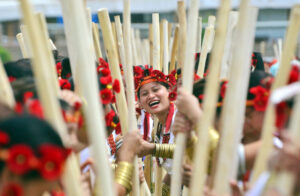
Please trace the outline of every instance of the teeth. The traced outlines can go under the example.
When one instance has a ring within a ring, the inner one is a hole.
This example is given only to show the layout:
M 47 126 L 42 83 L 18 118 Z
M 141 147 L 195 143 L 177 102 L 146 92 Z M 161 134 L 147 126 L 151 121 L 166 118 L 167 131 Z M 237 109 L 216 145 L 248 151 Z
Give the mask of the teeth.
M 154 101 L 149 104 L 151 107 L 157 104 L 159 104 L 159 101 Z

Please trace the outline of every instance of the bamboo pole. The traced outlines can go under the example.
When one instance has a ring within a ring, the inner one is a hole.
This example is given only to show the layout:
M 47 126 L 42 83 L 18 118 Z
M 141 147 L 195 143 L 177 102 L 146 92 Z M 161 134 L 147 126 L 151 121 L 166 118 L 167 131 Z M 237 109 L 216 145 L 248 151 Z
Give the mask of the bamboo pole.
M 152 16 L 152 27 L 153 45 L 153 57 L 152 64 L 154 69 L 159 70 L 160 70 L 160 36 L 159 19 L 159 14 L 157 13 L 153 13 Z
M 287 171 L 283 171 L 278 174 L 277 178 L 276 187 L 279 192 L 283 195 L 293 195 L 293 191 L 295 186 L 296 178 L 296 174 Z M 300 95 L 298 94 L 295 99 L 295 106 L 293 107 L 293 111 L 291 117 L 291 119 L 289 125 L 289 133 L 291 138 L 293 138 L 293 141 L 299 141 L 300 139 L 300 123 L 299 119 L 300 113 Z
M 111 23 L 112 27 L 112 31 L 114 40 L 115 45 L 116 43 L 115 47 L 117 48 L 117 42 L 118 44 L 117 39 L 116 27 L 115 22 L 113 22 Z M 120 61 L 120 57 L 118 49 L 117 51 L 117 55 L 119 63 Z
M 123 1 L 124 9 L 123 15 L 124 31 L 124 37 L 125 53 L 125 57 L 126 63 L 123 67 L 127 69 L 125 77 L 126 83 L 127 102 L 128 104 L 128 119 L 129 123 L 128 128 L 129 131 L 137 130 L 137 124 L 135 106 L 135 94 L 134 90 L 133 73 L 131 54 L 131 43 L 130 39 L 131 31 L 131 21 L 130 4 L 130 0 L 125 0 Z M 138 166 L 138 162 L 137 158 L 135 158 L 134 163 L 135 167 L 133 177 L 133 189 L 132 194 L 135 196 L 140 196 L 139 191 L 140 193 L 139 186 L 139 182 L 138 173 L 139 175 Z
M 260 51 L 263 57 L 265 56 L 266 50 L 266 43 L 267 42 L 264 41 L 260 42 Z
M 77 83 L 75 83 L 77 86 L 79 94 L 85 99 L 88 104 L 82 104 L 88 131 L 88 135 L 91 145 L 95 161 L 96 173 L 100 183 L 100 190 L 95 191 L 103 194 L 111 196 L 115 195 L 115 192 L 113 188 L 113 181 L 110 166 L 108 160 L 105 141 L 106 135 L 103 111 L 99 101 L 100 100 L 97 80 L 97 76 L 95 67 L 93 42 L 91 38 L 92 34 L 88 27 L 86 12 L 82 0 L 64 1 L 62 0 L 61 2 L 65 27 L 65 32 L 71 34 L 66 34 L 68 42 L 68 48 L 73 48 L 69 50 L 70 60 L 76 71 Z
M 133 54 L 133 65 L 138 65 L 139 63 L 138 55 L 137 50 L 137 48 L 135 40 L 134 30 L 135 29 L 131 28 L 131 43 Z
M 116 28 L 117 40 L 117 45 L 119 50 L 120 58 L 121 61 L 120 61 L 123 66 L 126 64 L 125 57 L 125 51 L 123 37 L 122 26 L 120 20 L 120 16 L 116 16 L 114 17 L 115 21 Z
M 285 42 L 279 69 L 271 89 L 273 91 L 278 88 L 283 86 L 287 83 L 291 67 L 290 63 L 294 56 L 297 45 L 297 42 L 300 24 L 300 5 L 295 5 L 292 10 L 289 25 L 287 31 Z M 261 173 L 267 169 L 267 160 L 272 152 L 273 146 L 272 139 L 273 137 L 273 133 L 276 129 L 274 124 L 275 122 L 275 109 L 273 104 L 269 103 L 266 110 L 264 121 L 262 136 L 262 144 L 261 149 L 258 154 L 254 166 L 254 170 L 251 180 L 251 185 L 257 180 Z
M 237 161 L 238 159 L 236 151 L 238 147 L 242 133 L 244 119 L 245 107 L 248 86 L 250 73 L 249 65 L 244 62 L 250 62 L 253 48 L 256 22 L 258 10 L 259 9 L 250 7 L 250 0 L 245 0 L 241 2 L 239 13 L 239 20 L 236 29 L 235 41 L 238 43 L 243 43 L 242 47 L 236 43 L 233 51 L 234 54 L 233 61 L 230 71 L 230 76 L 228 86 L 225 97 L 221 117 L 221 125 L 222 123 L 221 135 L 217 157 L 216 170 L 213 187 L 217 194 L 227 194 L 231 193 L 229 184 L 228 182 L 236 177 L 237 165 Z
M 232 62 L 233 51 L 233 46 L 232 42 L 234 34 L 235 29 L 238 21 L 238 12 L 236 11 L 231 11 L 229 15 L 229 18 L 227 32 L 226 43 L 223 57 L 221 67 L 220 75 L 220 79 L 228 79 L 229 77 L 229 71 L 228 71 Z
M 160 43 L 160 61 L 159 66 L 160 64 L 160 69 L 162 72 L 163 68 L 163 57 L 164 49 L 164 45 L 163 40 L 164 42 L 163 37 L 163 21 L 166 19 L 164 19 L 160 21 L 159 26 Z
M 99 35 L 98 25 L 97 24 L 93 22 L 92 25 L 93 36 L 93 40 L 95 51 L 96 57 L 98 61 L 99 58 L 103 58 L 102 55 L 100 44 Z
M 204 37 L 201 51 L 200 58 L 198 66 L 197 74 L 202 78 L 204 74 L 205 68 L 205 64 L 208 52 L 209 52 L 209 48 L 211 44 L 213 41 L 214 32 L 214 28 L 212 26 L 208 26 L 207 28 L 206 26 Z
M 27 54 L 27 58 L 33 57 L 32 56 L 32 54 L 31 49 L 29 44 L 28 31 L 27 27 L 26 27 L 23 23 L 20 27 L 21 32 L 23 36 L 24 43 Z
M 168 47 L 168 51 L 172 50 L 171 49 L 171 44 L 170 46 L 172 36 L 173 28 L 173 23 L 168 23 L 168 43 L 169 43 Z
M 198 14 L 198 0 L 192 0 L 190 5 L 188 19 L 187 46 L 184 55 L 185 53 L 183 72 L 183 87 L 187 92 L 192 93 L 193 79 L 194 69 L 194 54 L 196 47 L 197 22 Z M 186 142 L 186 135 L 182 133 L 178 133 L 176 137 L 176 146 L 174 154 L 174 158 L 173 162 L 171 184 L 171 195 L 173 196 L 180 195 L 181 189 L 181 185 L 182 179 L 181 172 Z
M 29 58 L 29 56 L 27 52 L 27 50 L 25 46 L 23 35 L 22 33 L 18 33 L 16 36 L 16 38 L 18 42 L 23 58 Z
M 143 51 L 143 46 L 141 38 L 140 31 L 141 30 L 137 29 L 135 31 L 135 40 L 137 48 L 137 51 L 139 63 L 141 65 L 145 65 L 146 63 L 145 57 L 145 53 Z
M 169 73 L 169 62 L 168 45 L 169 45 L 168 42 L 168 22 L 167 20 L 163 20 L 162 22 L 163 30 L 163 70 L 165 75 L 168 75 Z
M 210 45 L 208 47 L 208 52 L 210 52 L 212 48 L 214 40 L 215 34 L 215 29 L 216 17 L 214 16 L 209 16 L 208 19 L 208 26 L 214 27 L 213 28 L 213 36 L 212 34 Z
M 49 43 L 51 51 L 52 50 L 57 50 L 57 48 L 52 40 L 49 38 Z
M 150 56 L 150 50 L 151 52 L 150 47 L 150 43 L 149 39 L 144 39 L 143 42 L 145 53 L 146 60 L 145 64 L 147 64 L 151 65 L 150 60 L 151 59 Z
M 170 70 L 169 70 L 170 72 L 174 70 L 175 68 L 176 60 L 178 52 L 177 53 L 178 49 L 179 35 L 179 29 L 180 29 L 179 25 L 176 25 L 175 30 L 173 42 L 171 57 L 170 64 Z
M 186 19 L 186 11 L 184 1 L 178 1 L 177 4 L 177 13 L 179 24 L 179 41 L 178 43 L 177 68 L 183 67 L 184 61 L 184 56 L 181 54 L 185 54 L 186 44 L 186 37 L 187 28 Z
M 49 57 L 48 48 L 48 42 L 43 39 L 43 35 L 40 28 L 38 28 L 38 22 L 33 13 L 33 9 L 31 5 L 28 0 L 23 0 L 19 2 L 23 13 L 24 24 L 28 26 L 28 33 L 27 35 L 29 46 L 33 55 L 32 56 L 32 63 L 38 91 L 39 97 L 43 106 L 44 115 L 46 120 L 55 128 L 65 144 L 67 144 L 68 137 L 67 136 L 67 130 L 63 120 L 61 112 L 59 108 L 59 104 L 54 92 L 49 73 L 50 62 L 48 61 Z M 79 184 L 79 180 L 80 174 L 78 164 L 77 166 L 75 157 L 71 155 L 66 162 L 66 167 L 65 172 L 63 176 L 63 180 L 65 184 L 67 194 L 76 196 L 81 195 L 81 189 Z
M 197 39 L 196 52 L 201 52 L 202 35 L 202 17 L 198 17 L 198 26 L 197 35 Z
M 118 41 L 117 45 L 119 50 L 121 62 L 124 68 L 125 64 L 126 66 L 125 51 L 123 39 L 123 34 L 120 20 L 120 16 L 115 16 L 115 23 L 116 27 L 117 41 Z M 144 195 L 149 195 L 149 191 L 148 186 L 145 186 L 145 181 L 142 185 L 142 190 L 140 191 L 144 191 Z M 126 113 L 121 113 L 123 114 L 122 116 L 126 117 Z M 126 73 L 125 76 L 127 73 L 126 71 Z M 124 119 L 127 120 L 126 118 Z
M 11 108 L 14 108 L 15 104 L 15 100 L 12 88 L 11 87 L 11 86 L 4 68 L 4 66 L 0 57 L 0 102 L 5 104 Z
M 207 82 L 205 88 L 205 97 L 209 97 L 209 99 L 204 99 L 203 108 L 203 115 L 198 124 L 197 127 L 198 142 L 197 142 L 194 154 L 195 159 L 193 164 L 198 166 L 194 168 L 191 184 L 190 191 L 189 195 L 194 196 L 199 195 L 203 195 L 204 191 L 205 183 L 207 175 L 208 163 L 209 140 L 208 142 L 207 138 L 209 138 L 209 129 L 213 126 L 215 115 L 215 106 L 217 102 L 219 93 L 219 80 L 215 79 L 219 77 L 223 54 L 224 54 L 229 16 L 230 9 L 231 5 L 231 0 L 223 0 L 218 11 L 218 25 L 216 31 L 216 41 L 214 44 L 212 52 L 212 59 L 209 65 L 210 71 L 207 78 Z
M 45 61 L 49 61 L 50 65 L 49 69 L 51 76 L 51 83 L 52 83 L 54 88 L 55 96 L 58 97 L 60 96 L 60 86 L 59 88 L 57 73 L 56 68 L 55 64 L 56 65 L 49 41 L 49 36 L 48 32 L 47 27 L 45 16 L 42 13 L 38 13 L 34 16 L 36 17 L 39 24 L 40 31 L 42 32 L 43 40 L 44 42 L 48 44 L 48 51 L 47 49 L 48 55 L 47 54 L 48 59 Z
M 150 65 L 154 66 L 153 65 L 153 49 L 154 51 L 153 46 L 153 25 L 151 24 L 149 24 L 149 44 L 150 48 L 148 49 L 150 49 L 149 53 L 150 61 Z

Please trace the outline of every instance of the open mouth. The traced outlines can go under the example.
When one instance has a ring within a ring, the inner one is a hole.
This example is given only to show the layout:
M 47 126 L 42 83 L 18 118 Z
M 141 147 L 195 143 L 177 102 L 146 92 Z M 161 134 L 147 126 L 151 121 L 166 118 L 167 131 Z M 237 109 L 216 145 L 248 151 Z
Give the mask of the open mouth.
M 149 103 L 149 106 L 152 107 L 156 106 L 161 102 L 159 101 L 155 100 L 157 101 L 153 101 Z

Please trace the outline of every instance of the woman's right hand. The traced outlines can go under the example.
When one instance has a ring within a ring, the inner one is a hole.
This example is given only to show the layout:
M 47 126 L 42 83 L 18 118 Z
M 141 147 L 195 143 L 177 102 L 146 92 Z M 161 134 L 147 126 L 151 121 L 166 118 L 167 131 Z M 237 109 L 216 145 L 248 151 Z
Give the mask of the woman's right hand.
M 193 124 L 193 126 L 195 126 L 201 117 L 202 113 L 202 111 L 199 105 L 198 99 L 193 95 L 189 93 L 186 92 L 183 88 L 179 88 L 178 91 L 178 93 L 176 101 L 176 105 L 179 111 L 187 117 Z

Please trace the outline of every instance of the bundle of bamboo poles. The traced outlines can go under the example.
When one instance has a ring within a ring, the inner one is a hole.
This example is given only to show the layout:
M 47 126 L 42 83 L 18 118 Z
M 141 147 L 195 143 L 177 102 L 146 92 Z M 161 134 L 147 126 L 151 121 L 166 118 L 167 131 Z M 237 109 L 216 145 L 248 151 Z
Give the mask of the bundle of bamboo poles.
M 189 189 L 183 190 L 183 195 L 203 195 L 206 184 L 208 166 L 209 130 L 213 126 L 219 90 L 219 78 L 225 78 L 229 81 L 221 116 L 221 122 L 222 126 L 217 154 L 213 161 L 213 171 L 211 182 L 211 188 L 218 194 L 230 194 L 229 180 L 235 178 L 237 170 L 237 155 L 236 150 L 240 142 L 242 126 L 244 121 L 245 105 L 250 72 L 249 64 L 253 48 L 258 9 L 251 6 L 250 0 L 242 0 L 238 12 L 231 11 L 231 0 L 220 1 L 220 6 L 216 16 L 209 16 L 206 28 L 203 29 L 203 18 L 198 17 L 198 0 L 191 0 L 187 16 L 184 1 L 178 1 L 177 7 L 178 23 L 171 23 L 164 19 L 160 20 L 159 13 L 152 13 L 152 23 L 149 27 L 149 38 L 142 38 L 139 30 L 131 27 L 130 0 L 124 0 L 123 25 L 119 16 L 115 16 L 114 21 L 110 21 L 108 9 L 98 9 L 101 33 L 97 24 L 91 22 L 90 13 L 81 0 L 75 0 L 71 2 L 61 0 L 68 51 L 77 92 L 87 103 L 82 106 L 86 117 L 88 133 L 94 155 L 97 178 L 101 181 L 99 189 L 102 195 L 115 195 L 112 176 L 105 147 L 106 138 L 103 112 L 100 106 L 96 71 L 93 66 L 97 60 L 106 54 L 112 74 L 112 78 L 120 80 L 120 93 L 116 95 L 116 104 L 122 130 L 124 134 L 138 129 L 136 116 L 133 66 L 151 64 L 154 69 L 162 71 L 167 75 L 176 68 L 182 68 L 182 86 L 187 92 L 192 93 L 194 73 L 198 73 L 201 78 L 206 77 L 204 100 L 202 107 L 203 113 L 195 128 L 198 137 L 198 141 L 195 147 L 193 165 L 195 166 Z M 40 14 L 35 15 L 29 0 L 21 0 L 24 23 L 21 27 L 21 33 L 16 36 L 24 58 L 31 58 L 33 66 L 34 76 L 37 82 L 38 93 L 44 109 L 46 118 L 56 129 L 66 144 L 67 132 L 56 97 L 59 97 L 59 88 L 54 68 L 54 61 L 51 50 L 57 49 L 49 38 L 44 16 Z M 287 84 L 290 68 L 290 63 L 295 53 L 300 24 L 300 6 L 295 6 L 291 14 L 290 23 L 282 50 L 282 39 L 274 44 L 274 52 L 281 65 L 272 87 L 272 91 Z M 273 104 L 269 103 L 266 111 L 263 129 L 262 140 L 263 146 L 258 154 L 253 171 L 251 181 L 252 185 L 267 168 L 267 160 L 273 151 L 272 134 L 275 129 L 275 109 Z M 138 176 L 138 165 L 143 163 L 135 157 L 132 196 L 151 195 L 152 182 L 155 182 L 155 195 L 162 195 L 162 186 L 163 168 L 152 163 L 154 159 L 150 154 L 144 163 L 147 183 L 140 184 Z M 182 194 L 182 176 L 181 171 L 184 160 L 187 136 L 183 133 L 177 133 L 176 138 L 176 146 L 173 159 L 170 193 L 175 196 Z M 67 195 L 83 195 L 79 183 L 80 172 L 75 156 L 71 156 L 67 163 L 64 178 Z M 13 108 L 16 103 L 0 58 L 0 101 Z M 286 172 L 281 172 L 276 177 L 276 184 L 285 195 L 290 195 L 295 182 L 294 176 Z M 290 124 L 291 133 L 294 137 L 299 139 L 299 123 L 298 119 L 300 100 L 298 95 Z M 197 70 L 194 69 L 195 52 L 201 52 Z M 208 68 L 209 72 L 205 75 L 207 56 L 211 53 Z M 123 66 L 125 80 L 123 80 L 119 64 Z M 158 120 L 154 119 L 154 131 Z M 105 49 L 105 54 L 101 49 L 102 43 Z M 103 42 L 99 39 L 102 32 Z

